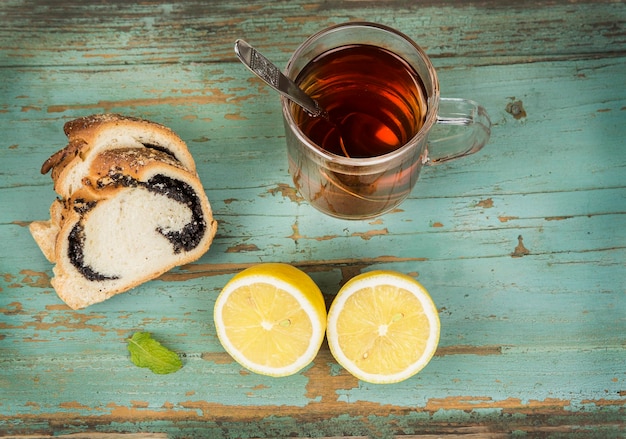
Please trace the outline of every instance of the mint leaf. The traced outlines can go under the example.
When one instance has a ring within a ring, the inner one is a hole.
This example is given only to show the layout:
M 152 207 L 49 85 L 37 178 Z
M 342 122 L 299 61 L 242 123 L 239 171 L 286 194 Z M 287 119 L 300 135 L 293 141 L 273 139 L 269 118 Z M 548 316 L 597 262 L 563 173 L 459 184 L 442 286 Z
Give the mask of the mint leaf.
M 168 374 L 179 370 L 182 366 L 182 362 L 177 354 L 163 346 L 157 341 L 152 338 L 150 333 L 146 332 L 136 332 L 132 337 L 128 339 L 128 348 L 131 360 L 137 367 L 146 367 L 156 374 Z

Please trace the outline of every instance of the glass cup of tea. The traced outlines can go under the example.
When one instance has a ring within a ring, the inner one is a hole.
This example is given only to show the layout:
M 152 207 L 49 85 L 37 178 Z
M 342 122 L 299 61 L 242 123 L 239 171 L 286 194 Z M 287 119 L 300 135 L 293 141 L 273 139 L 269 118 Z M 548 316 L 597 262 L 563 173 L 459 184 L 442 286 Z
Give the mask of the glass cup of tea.
M 293 54 L 287 64 L 285 74 L 316 100 L 325 111 L 323 116 L 314 116 L 285 97 L 281 97 L 290 172 L 297 190 L 312 206 L 329 215 L 345 219 L 365 219 L 375 217 L 394 209 L 408 196 L 416 182 L 423 165 L 432 165 L 466 156 L 480 150 L 489 140 L 491 123 L 485 109 L 471 100 L 440 97 L 439 85 L 435 69 L 424 51 L 404 34 L 384 25 L 362 22 L 354 22 L 332 26 L 311 36 Z

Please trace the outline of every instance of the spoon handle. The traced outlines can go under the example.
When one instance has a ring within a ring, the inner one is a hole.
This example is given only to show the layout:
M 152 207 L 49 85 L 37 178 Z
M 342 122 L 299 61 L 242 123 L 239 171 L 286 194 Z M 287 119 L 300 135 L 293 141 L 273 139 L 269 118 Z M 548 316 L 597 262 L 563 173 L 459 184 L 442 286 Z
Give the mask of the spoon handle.
M 268 85 L 309 112 L 312 116 L 316 117 L 322 115 L 323 111 L 319 106 L 315 100 L 311 98 L 295 84 L 292 80 L 287 77 L 271 62 L 254 48 L 243 40 L 239 39 L 235 41 L 235 52 L 240 61 Z

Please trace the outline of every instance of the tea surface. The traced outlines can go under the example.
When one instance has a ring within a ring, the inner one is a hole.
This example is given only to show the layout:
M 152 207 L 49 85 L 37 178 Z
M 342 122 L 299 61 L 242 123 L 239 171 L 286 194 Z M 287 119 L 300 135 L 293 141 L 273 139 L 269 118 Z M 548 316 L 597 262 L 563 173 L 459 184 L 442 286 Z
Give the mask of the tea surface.
M 370 45 L 351 45 L 337 48 L 326 52 L 313 59 L 299 74 L 296 82 L 328 112 L 328 118 L 313 117 L 299 108 L 294 108 L 294 118 L 305 135 L 323 149 L 334 154 L 355 158 L 373 157 L 392 152 L 408 142 L 422 127 L 427 109 L 424 88 L 416 71 L 404 60 L 390 51 Z

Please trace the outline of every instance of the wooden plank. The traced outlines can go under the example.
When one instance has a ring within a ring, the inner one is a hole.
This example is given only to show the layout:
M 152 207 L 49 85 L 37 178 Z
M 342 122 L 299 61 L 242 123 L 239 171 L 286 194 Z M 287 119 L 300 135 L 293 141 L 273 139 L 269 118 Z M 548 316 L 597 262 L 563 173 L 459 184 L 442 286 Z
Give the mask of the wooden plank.
M 13 120 L 6 130 L 7 147 L 3 187 L 17 185 L 11 177 L 20 178 L 25 171 L 34 178 L 29 184 L 49 185 L 49 177 L 39 175 L 40 166 L 47 157 L 67 143 L 61 127 L 65 121 L 92 112 L 113 111 L 146 115 L 167 124 L 184 137 L 206 175 L 211 188 L 227 189 L 234 171 L 239 174 L 234 187 L 274 188 L 278 184 L 292 184 L 287 174 L 282 124 L 278 99 L 255 79 L 246 77 L 241 65 L 230 63 L 221 72 L 204 81 L 192 80 L 191 75 L 172 67 L 162 67 L 148 85 L 141 77 L 146 74 L 145 68 L 129 68 L 125 71 L 93 69 L 92 74 L 106 77 L 95 86 L 84 81 L 88 73 L 62 69 L 58 71 L 8 70 L 0 91 L 12 105 L 4 113 Z M 437 184 L 438 193 L 445 195 L 450 179 L 460 172 L 460 178 L 473 178 L 476 193 L 491 193 L 493 187 L 508 193 L 547 190 L 546 186 L 561 183 L 561 187 L 549 186 L 551 192 L 563 188 L 574 174 L 581 188 L 595 187 L 599 171 L 605 173 L 609 186 L 620 186 L 620 165 L 624 152 L 618 137 L 624 116 L 624 57 L 609 60 L 563 63 L 538 63 L 507 66 L 446 69 L 440 72 L 442 94 L 453 97 L 472 97 L 485 105 L 493 120 L 492 142 L 482 153 L 470 159 L 471 171 L 464 170 L 461 162 L 424 170 L 418 190 L 426 190 L 423 184 L 449 166 L 460 171 L 446 177 L 446 185 Z M 528 116 L 522 120 L 516 120 L 506 112 L 506 105 L 514 100 L 523 102 Z M 278 163 L 256 178 L 253 170 L 259 158 L 267 158 Z M 529 172 L 538 159 L 552 164 L 547 174 Z M 55 77 L 55 83 L 19 79 L 39 75 Z M 183 93 L 170 78 L 181 75 L 187 89 Z M 520 165 L 510 170 L 504 165 L 512 161 Z M 527 147 L 530 142 L 539 143 L 537 151 Z M 573 107 L 568 99 L 576 95 L 577 105 Z M 555 150 L 550 146 L 562 141 L 563 146 Z M 507 147 L 506 154 L 500 154 L 499 148 Z M 226 159 L 232 166 L 221 166 Z M 67 90 L 81 90 L 68 95 Z
M 399 0 L 381 2 L 368 0 L 339 2 L 331 5 L 321 2 L 290 2 L 255 4 L 243 1 L 218 2 L 186 1 L 178 4 L 160 1 L 128 6 L 124 1 L 67 3 L 57 2 L 38 2 L 35 7 L 24 8 L 22 0 L 3 1 L 2 14 L 6 25 L 2 30 L 2 56 L 9 65 L 110 65 L 214 63 L 233 58 L 232 45 L 237 38 L 243 38 L 263 49 L 274 59 L 284 62 L 302 40 L 322 28 L 345 21 L 373 21 L 393 26 L 404 31 L 421 44 L 434 57 L 498 58 L 500 62 L 553 58 L 583 58 L 623 53 L 624 3 L 617 1 L 577 2 L 526 1 L 509 3 L 493 1 L 468 3 L 460 1 L 434 2 L 410 2 Z M 279 34 L 280 44 L 275 43 Z

